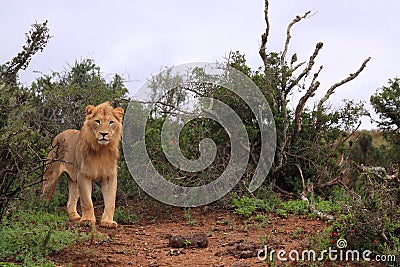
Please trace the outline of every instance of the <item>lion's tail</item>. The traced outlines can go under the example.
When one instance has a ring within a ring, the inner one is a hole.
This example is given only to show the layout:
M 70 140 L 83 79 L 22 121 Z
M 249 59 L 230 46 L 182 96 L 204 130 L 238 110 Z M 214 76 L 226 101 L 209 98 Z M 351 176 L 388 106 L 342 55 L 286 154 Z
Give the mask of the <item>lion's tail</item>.
M 59 180 L 60 180 L 61 174 L 58 175 L 59 171 L 56 169 L 60 169 L 54 165 L 60 165 L 60 164 L 53 162 L 55 163 L 48 163 L 54 166 L 47 168 L 45 169 L 47 169 L 44 174 L 43 181 L 42 194 L 43 192 L 42 198 L 48 200 L 52 198 L 54 194 Z

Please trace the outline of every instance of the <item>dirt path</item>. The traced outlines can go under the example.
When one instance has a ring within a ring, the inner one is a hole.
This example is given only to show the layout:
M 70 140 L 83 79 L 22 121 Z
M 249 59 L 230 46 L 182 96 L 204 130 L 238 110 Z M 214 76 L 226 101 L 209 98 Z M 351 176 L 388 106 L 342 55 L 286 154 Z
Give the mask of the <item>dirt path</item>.
M 162 266 L 212 266 L 216 267 L 235 266 L 269 266 L 265 263 L 256 257 L 257 249 L 267 243 L 268 249 L 282 249 L 288 252 L 294 249 L 300 251 L 310 248 L 309 243 L 313 237 L 322 236 L 325 225 L 324 221 L 302 217 L 296 217 L 282 218 L 272 214 L 265 215 L 264 219 L 260 216 L 255 220 L 247 220 L 230 212 L 213 210 L 195 209 L 184 211 L 178 208 L 152 207 L 149 211 L 137 206 L 137 210 L 141 216 L 138 222 L 132 225 L 121 225 L 115 230 L 98 228 L 96 232 L 88 232 L 93 237 L 84 243 L 67 249 L 49 258 L 56 263 L 63 266 L 145 266 L 151 267 Z M 200 248 L 195 244 L 190 244 L 189 240 L 184 240 L 185 248 L 174 248 L 168 245 L 170 236 L 183 235 L 189 236 L 196 233 L 204 233 L 208 240 L 208 247 Z M 310 263 L 288 262 L 284 266 L 309 266 Z M 330 262 L 323 266 L 331 266 Z M 282 266 L 279 262 L 275 266 Z

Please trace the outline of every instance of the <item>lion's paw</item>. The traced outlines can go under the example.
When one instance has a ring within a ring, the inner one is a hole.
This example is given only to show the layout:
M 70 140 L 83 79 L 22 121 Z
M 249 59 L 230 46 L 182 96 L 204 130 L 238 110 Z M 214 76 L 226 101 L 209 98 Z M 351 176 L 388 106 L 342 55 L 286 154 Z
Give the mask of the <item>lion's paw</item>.
M 72 216 L 68 219 L 72 222 L 76 222 L 81 220 L 81 217 L 78 215 L 73 215 L 75 216 Z
M 115 221 L 103 221 L 100 223 L 100 227 L 102 227 L 112 229 L 116 229 L 118 225 Z

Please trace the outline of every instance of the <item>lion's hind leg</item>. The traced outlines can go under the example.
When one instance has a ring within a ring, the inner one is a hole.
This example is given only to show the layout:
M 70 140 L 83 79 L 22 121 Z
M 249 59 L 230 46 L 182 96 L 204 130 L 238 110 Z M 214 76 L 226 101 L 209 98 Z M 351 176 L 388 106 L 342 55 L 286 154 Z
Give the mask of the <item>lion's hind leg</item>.
M 73 221 L 77 221 L 81 219 L 81 216 L 78 214 L 77 209 L 77 205 L 79 197 L 79 192 L 78 185 L 76 179 L 75 181 L 69 177 L 68 181 L 69 193 L 68 197 L 67 208 L 70 220 Z

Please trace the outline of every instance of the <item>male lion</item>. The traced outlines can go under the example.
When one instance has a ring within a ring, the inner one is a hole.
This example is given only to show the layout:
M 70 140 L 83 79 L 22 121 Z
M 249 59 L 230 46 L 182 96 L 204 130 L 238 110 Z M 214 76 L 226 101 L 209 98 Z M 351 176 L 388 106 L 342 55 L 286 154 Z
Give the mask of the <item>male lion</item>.
M 70 220 L 84 222 L 88 222 L 94 225 L 96 221 L 91 197 L 92 185 L 93 181 L 101 177 L 101 185 L 105 206 L 101 221 L 100 226 L 110 228 L 116 228 L 117 224 L 113 219 L 115 208 L 115 203 L 117 184 L 117 164 L 119 156 L 119 143 L 121 139 L 122 127 L 122 122 L 124 111 L 121 107 L 113 108 L 107 102 L 96 106 L 88 105 L 85 110 L 86 114 L 86 119 L 80 131 L 69 129 L 62 132 L 54 138 L 52 145 L 52 149 L 48 155 L 48 161 L 44 172 L 43 195 L 44 199 L 50 199 L 53 195 L 61 175 L 65 171 L 68 175 L 69 192 L 67 208 Z M 81 202 L 82 218 L 77 212 L 77 204 L 79 197 Z

